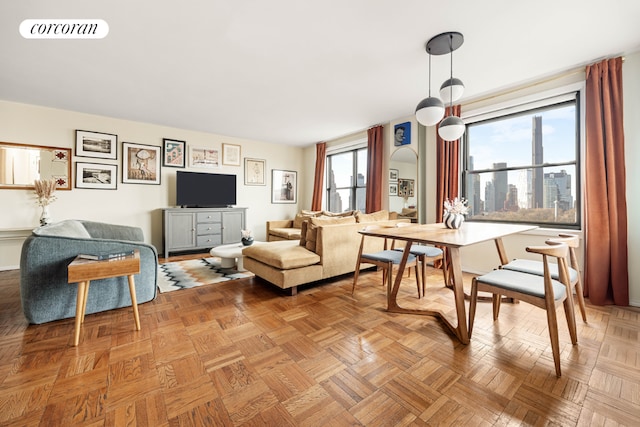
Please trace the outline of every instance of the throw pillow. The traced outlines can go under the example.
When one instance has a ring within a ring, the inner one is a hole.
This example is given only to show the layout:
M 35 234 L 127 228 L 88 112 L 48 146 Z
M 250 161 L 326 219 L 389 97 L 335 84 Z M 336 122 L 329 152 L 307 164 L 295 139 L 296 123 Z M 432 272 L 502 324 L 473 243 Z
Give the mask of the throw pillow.
M 351 210 L 347 211 L 338 213 L 327 211 L 323 211 L 321 212 L 321 216 L 328 217 L 345 217 L 354 216 L 356 212 L 357 211 Z
M 308 228 L 308 220 L 304 220 L 306 221 L 303 221 L 300 228 L 301 230 L 300 246 L 306 247 L 306 236 Z
M 359 211 L 356 215 L 357 222 L 362 223 L 369 222 L 384 221 L 389 219 L 389 212 L 387 210 L 383 210 L 369 214 L 365 214 Z
M 302 211 L 296 215 L 293 222 L 293 228 L 297 228 L 300 229 L 303 221 L 307 220 L 310 218 L 317 216 L 320 212 L 304 211 Z
M 37 228 L 33 232 L 33 234 L 47 236 L 52 236 L 76 238 L 90 238 L 90 235 L 82 223 L 77 220 L 64 220 L 59 222 Z

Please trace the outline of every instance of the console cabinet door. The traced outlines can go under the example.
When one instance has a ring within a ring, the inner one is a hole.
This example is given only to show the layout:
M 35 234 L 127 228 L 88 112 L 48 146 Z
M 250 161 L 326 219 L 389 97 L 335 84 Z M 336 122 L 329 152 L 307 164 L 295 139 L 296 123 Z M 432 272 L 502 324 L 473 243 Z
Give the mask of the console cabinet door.
M 245 226 L 245 219 L 244 210 L 240 211 L 235 211 L 223 212 L 222 222 L 223 226 L 222 234 L 223 244 L 227 244 L 240 242 L 241 238 L 241 231 Z
M 167 235 L 165 236 L 167 248 L 165 252 L 169 251 L 186 250 L 194 248 L 196 245 L 196 239 L 195 214 L 190 212 L 167 212 Z

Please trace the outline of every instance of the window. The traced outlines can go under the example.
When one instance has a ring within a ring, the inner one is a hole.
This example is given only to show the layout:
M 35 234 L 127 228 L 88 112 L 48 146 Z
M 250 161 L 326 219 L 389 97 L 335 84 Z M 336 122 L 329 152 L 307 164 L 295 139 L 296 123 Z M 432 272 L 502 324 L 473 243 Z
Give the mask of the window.
M 329 211 L 338 213 L 353 210 L 360 210 L 364 212 L 366 207 L 366 186 L 367 164 L 367 148 L 360 148 L 354 150 L 332 154 L 327 156 L 327 206 Z
M 469 201 L 470 213 L 466 216 L 468 220 L 524 223 L 535 224 L 543 227 L 564 228 L 580 228 L 580 196 L 579 161 L 580 145 L 579 131 L 580 127 L 578 93 L 573 93 L 549 101 L 539 102 L 534 106 L 518 108 L 520 111 L 497 115 L 473 122 L 468 122 L 464 140 L 463 177 L 463 196 Z

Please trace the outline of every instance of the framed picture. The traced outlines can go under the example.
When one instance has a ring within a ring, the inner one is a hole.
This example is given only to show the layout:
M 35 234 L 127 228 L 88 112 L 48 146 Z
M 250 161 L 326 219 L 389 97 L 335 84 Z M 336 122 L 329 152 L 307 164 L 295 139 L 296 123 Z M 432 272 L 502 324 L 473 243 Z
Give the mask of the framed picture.
M 191 147 L 190 154 L 190 166 L 200 168 L 216 168 L 220 166 L 219 161 L 219 154 L 218 150 L 214 149 L 198 148 Z
M 160 185 L 160 165 L 161 147 L 132 143 L 123 142 L 123 163 L 122 182 L 124 183 Z
M 245 168 L 244 172 L 245 176 L 245 180 L 244 181 L 245 185 L 263 186 L 266 185 L 265 173 L 266 169 L 266 160 L 260 159 L 245 158 Z
M 394 146 L 400 146 L 404 145 L 411 144 L 411 122 L 407 122 L 403 123 L 394 125 Z
M 414 180 L 412 179 L 399 179 L 398 182 L 398 196 L 406 198 L 409 197 L 414 197 Z
M 240 166 L 241 164 L 241 145 L 227 144 L 223 143 L 222 146 L 223 157 L 222 162 L 223 165 Z
M 81 157 L 89 157 L 105 159 L 117 159 L 117 135 L 111 134 L 79 130 L 76 130 L 76 151 L 75 155 Z
M 281 170 L 272 169 L 272 203 L 297 203 L 297 172 L 293 171 Z
M 389 185 L 389 196 L 397 196 L 398 192 L 398 184 L 396 183 L 392 183 L 390 184 Z
M 184 168 L 186 155 L 185 153 L 186 145 L 185 141 L 169 139 L 163 138 L 163 166 L 171 167 Z
M 76 188 L 117 190 L 117 165 L 109 164 L 101 164 L 80 162 L 76 162 L 76 175 L 75 184 Z
M 389 182 L 397 182 L 399 174 L 399 173 L 398 169 L 389 169 Z

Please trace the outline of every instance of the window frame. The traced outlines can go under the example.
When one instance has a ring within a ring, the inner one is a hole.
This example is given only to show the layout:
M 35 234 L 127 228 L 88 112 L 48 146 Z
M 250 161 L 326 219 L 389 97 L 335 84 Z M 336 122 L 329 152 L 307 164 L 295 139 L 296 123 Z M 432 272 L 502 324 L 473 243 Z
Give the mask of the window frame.
M 367 152 L 368 148 L 365 140 L 359 140 L 354 143 L 328 149 L 325 158 L 325 175 L 324 179 L 325 185 L 325 191 L 324 193 L 326 210 L 332 212 L 330 204 L 331 199 L 330 194 L 331 189 L 329 179 L 331 170 L 332 157 L 338 155 L 348 153 L 352 153 L 352 173 L 350 186 L 346 187 L 336 187 L 335 190 L 349 190 L 350 198 L 350 205 L 347 210 L 353 210 L 357 209 L 357 190 L 364 189 L 366 198 L 367 177 L 365 173 L 364 185 L 359 186 L 357 177 L 358 171 L 358 152 L 363 151 Z M 365 156 L 366 161 L 368 164 L 368 156 Z M 365 163 L 365 171 L 367 171 L 367 166 Z
M 513 221 L 501 219 L 475 219 L 471 217 L 466 220 L 473 222 L 529 224 L 536 225 L 542 229 L 581 230 L 584 216 L 583 206 L 584 194 L 583 184 L 584 134 L 585 129 L 584 116 L 584 81 L 539 93 L 463 113 L 462 118 L 467 128 L 464 136 L 461 142 L 462 146 L 460 161 L 460 195 L 465 198 L 469 195 L 468 190 L 468 183 L 471 175 L 499 171 L 506 171 L 531 169 L 531 165 L 515 166 L 496 169 L 480 169 L 469 172 L 469 137 L 468 126 L 503 118 L 512 117 L 533 112 L 536 110 L 575 101 L 576 133 L 575 161 L 546 163 L 542 163 L 542 168 L 568 165 L 575 166 L 575 187 L 574 204 L 576 211 L 576 222 L 571 224 L 559 223 L 520 221 Z

